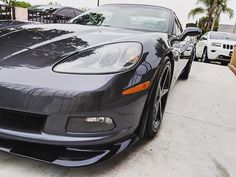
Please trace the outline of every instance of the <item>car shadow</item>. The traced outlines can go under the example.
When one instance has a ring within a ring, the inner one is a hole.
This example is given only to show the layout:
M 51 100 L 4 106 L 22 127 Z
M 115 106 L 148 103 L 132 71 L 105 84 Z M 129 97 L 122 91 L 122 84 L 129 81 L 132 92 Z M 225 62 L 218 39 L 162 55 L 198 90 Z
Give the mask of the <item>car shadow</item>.
M 221 62 L 216 62 L 212 61 L 208 63 L 205 63 L 201 61 L 195 61 L 193 62 L 198 62 L 206 64 L 212 64 L 214 65 L 225 66 L 220 63 Z
M 53 174 L 65 177 L 72 176 L 106 176 L 110 176 L 110 172 L 123 164 L 127 163 L 131 163 L 129 161 L 131 157 L 135 159 L 135 153 L 139 153 L 147 146 L 151 143 L 150 139 L 142 139 L 128 149 L 114 157 L 103 162 L 89 166 L 85 167 L 71 168 L 63 167 L 55 165 L 37 161 L 9 154 L 4 152 L 0 152 L 0 164 L 3 164 L 5 170 L 6 169 L 12 169 L 17 170 L 14 172 L 19 174 L 22 171 L 27 171 L 31 168 L 36 176 L 41 176 L 42 172 L 47 176 L 46 174 Z M 158 135 L 154 138 L 158 138 L 159 133 Z

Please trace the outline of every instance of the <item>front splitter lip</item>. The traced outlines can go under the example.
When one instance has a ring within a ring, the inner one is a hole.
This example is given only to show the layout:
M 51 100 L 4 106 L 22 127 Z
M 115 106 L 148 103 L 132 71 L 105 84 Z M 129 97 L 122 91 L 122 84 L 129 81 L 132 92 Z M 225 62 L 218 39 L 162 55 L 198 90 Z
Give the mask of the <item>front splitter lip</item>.
M 65 167 L 81 167 L 95 164 L 111 158 L 117 155 L 127 149 L 133 145 L 139 140 L 138 136 L 134 135 L 125 140 L 118 142 L 114 144 L 95 147 L 81 147 L 75 146 L 71 147 L 50 145 L 39 144 L 35 143 L 31 143 L 20 141 L 5 139 L 0 139 L 0 151 L 6 152 L 11 154 L 20 156 L 47 163 L 53 164 Z

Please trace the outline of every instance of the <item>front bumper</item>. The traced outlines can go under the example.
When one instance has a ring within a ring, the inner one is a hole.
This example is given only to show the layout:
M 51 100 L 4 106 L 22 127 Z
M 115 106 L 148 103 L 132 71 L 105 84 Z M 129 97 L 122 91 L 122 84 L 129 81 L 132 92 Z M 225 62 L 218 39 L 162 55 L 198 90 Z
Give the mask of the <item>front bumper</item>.
M 209 60 L 222 61 L 230 61 L 233 51 L 234 50 L 228 49 L 224 49 L 217 47 L 213 47 L 207 50 L 209 50 L 208 52 L 208 56 Z
M 25 157 L 44 162 L 58 165 L 66 167 L 80 167 L 95 164 L 115 156 L 128 148 L 134 144 L 138 139 L 136 136 L 133 136 L 128 139 L 117 143 L 100 146 L 88 147 L 66 146 L 46 145 L 13 140 L 9 139 L 0 139 L 0 150 L 8 153 L 20 156 Z
M 92 82 L 81 85 L 76 83 L 81 83 L 85 76 L 77 77 L 79 76 L 63 75 L 60 77 L 54 77 L 52 82 L 47 83 L 44 87 L 45 82 L 38 83 L 34 80 L 30 81 L 34 85 L 43 85 L 41 86 L 29 86 L 23 83 L 18 83 L 17 84 L 6 82 L 12 78 L 4 78 L 4 82 L 0 82 L 0 118 L 1 116 L 1 110 L 13 112 L 15 115 L 24 113 L 24 117 L 46 118 L 41 129 L 34 130 L 28 129 L 24 129 L 11 124 L 6 126 L 0 125 L 0 150 L 10 153 L 46 162 L 69 167 L 84 166 L 96 163 L 116 155 L 129 147 L 137 141 L 136 130 L 140 124 L 140 120 L 148 94 L 148 90 L 136 94 L 123 96 L 119 93 L 126 88 L 132 87 L 129 82 L 131 78 L 128 73 L 125 77 L 107 76 L 97 76 L 88 78 L 96 81 L 93 86 Z M 112 118 L 116 124 L 116 128 L 110 131 L 97 133 L 70 133 L 66 131 L 66 127 L 69 117 L 76 116 L 107 116 Z M 66 80 L 67 84 L 55 87 L 54 82 L 62 83 L 61 77 Z M 143 79 L 138 79 L 138 82 L 143 82 Z M 131 83 L 137 85 L 136 80 Z M 44 78 L 48 80 L 51 78 Z M 21 79 L 22 82 L 25 80 Z

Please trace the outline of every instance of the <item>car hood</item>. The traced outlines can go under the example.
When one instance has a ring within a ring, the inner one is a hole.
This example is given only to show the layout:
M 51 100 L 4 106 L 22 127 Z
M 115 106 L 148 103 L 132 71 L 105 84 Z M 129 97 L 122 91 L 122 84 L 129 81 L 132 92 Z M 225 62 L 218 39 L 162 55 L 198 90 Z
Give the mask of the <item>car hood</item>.
M 223 44 L 234 45 L 236 45 L 236 41 L 231 40 L 227 40 L 215 39 L 211 39 L 210 42 L 215 42 Z
M 38 25 L 27 25 L 15 28 L 11 28 L 0 30 L 0 68 L 7 68 L 9 69 L 17 67 L 25 67 L 33 69 L 48 67 L 53 65 L 57 62 L 62 59 L 63 56 L 82 49 L 93 46 L 101 45 L 106 43 L 110 43 L 124 41 L 134 41 L 136 37 L 146 33 L 144 32 L 115 28 L 105 27 L 89 26 L 85 26 L 73 24 L 59 24 L 43 25 Z

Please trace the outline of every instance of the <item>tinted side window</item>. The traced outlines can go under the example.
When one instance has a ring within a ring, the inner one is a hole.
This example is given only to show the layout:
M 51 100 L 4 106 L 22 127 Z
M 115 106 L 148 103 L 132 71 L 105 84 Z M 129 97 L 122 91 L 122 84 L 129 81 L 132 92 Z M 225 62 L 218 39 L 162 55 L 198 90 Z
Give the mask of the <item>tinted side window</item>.
M 66 17 L 71 17 L 69 18 L 75 17 L 75 13 L 74 13 L 73 9 L 68 8 L 64 8 L 64 9 L 59 10 L 56 12 L 54 13 L 57 15 L 63 16 Z
M 176 19 L 175 18 L 174 29 L 174 34 L 178 36 L 182 34 L 182 27 L 178 20 Z
M 200 40 L 207 40 L 208 34 L 209 33 L 207 33 L 203 35 Z
M 75 16 L 77 16 L 81 14 L 82 12 L 76 9 L 74 9 Z

